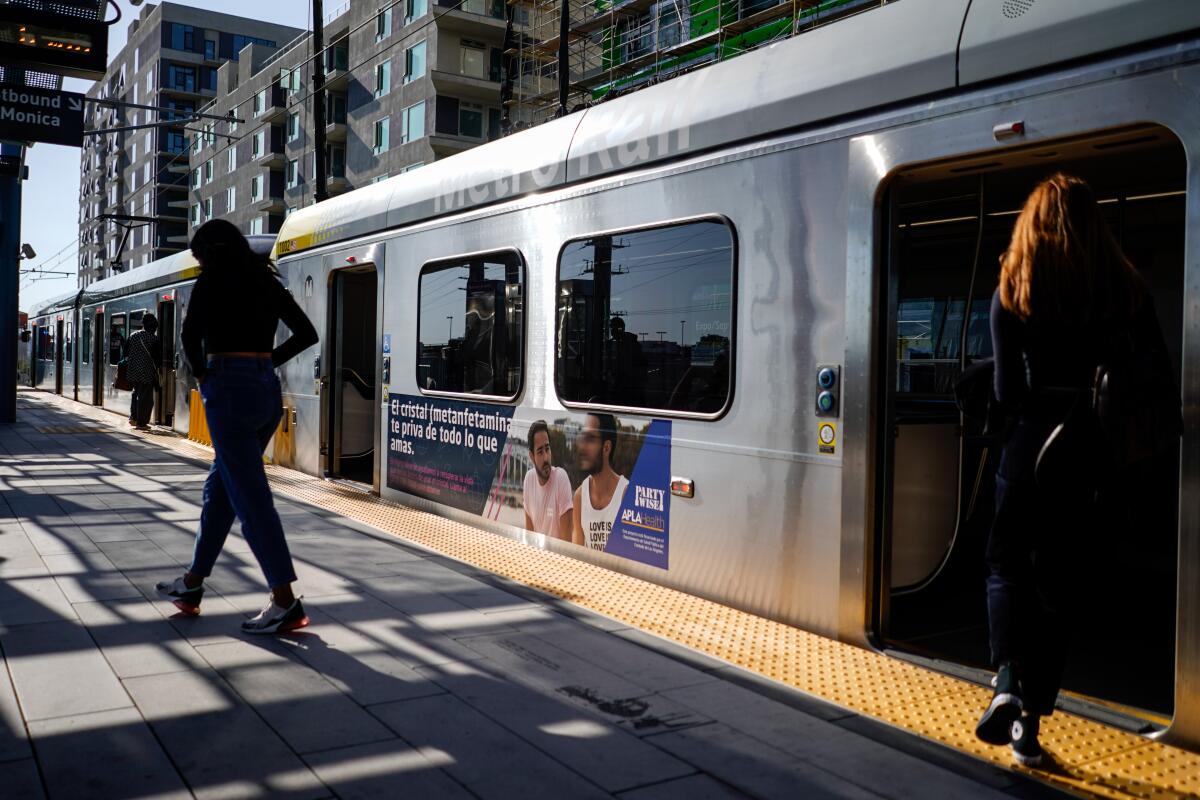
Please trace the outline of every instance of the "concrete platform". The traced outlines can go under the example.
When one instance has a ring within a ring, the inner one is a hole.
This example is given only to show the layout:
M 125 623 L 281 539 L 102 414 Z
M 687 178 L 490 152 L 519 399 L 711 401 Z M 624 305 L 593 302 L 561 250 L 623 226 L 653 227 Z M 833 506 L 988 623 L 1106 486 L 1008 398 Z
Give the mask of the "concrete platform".
M 1047 786 L 861 716 L 466 565 L 399 541 L 395 537 L 316 507 L 277 496 L 313 626 L 288 637 L 247 637 L 237 630 L 267 599 L 261 574 L 236 528 L 206 592 L 202 616 L 187 619 L 153 595 L 153 582 L 179 573 L 189 560 L 206 466 L 200 461 L 22 393 L 17 425 L 0 426 L 0 782 L 3 798 L 289 797 L 686 798 L 1062 797 Z

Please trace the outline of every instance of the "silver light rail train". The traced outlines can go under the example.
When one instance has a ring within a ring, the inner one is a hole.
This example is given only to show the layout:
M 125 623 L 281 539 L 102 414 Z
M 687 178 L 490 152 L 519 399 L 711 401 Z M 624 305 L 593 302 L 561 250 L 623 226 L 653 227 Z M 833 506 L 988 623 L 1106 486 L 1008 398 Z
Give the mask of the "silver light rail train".
M 1200 104 L 1200 4 L 1184 0 L 1093 0 L 1087 3 L 903 0 L 563 118 L 294 213 L 285 221 L 274 248 L 284 282 L 323 333 L 321 344 L 282 368 L 286 414 L 273 448 L 276 461 L 599 564 L 853 643 L 980 678 L 987 660 L 982 548 L 989 527 L 997 445 L 953 407 L 951 385 L 967 362 L 989 355 L 988 304 L 1015 213 L 1038 178 L 1060 169 L 1092 182 L 1126 250 L 1148 279 L 1181 380 L 1186 428 L 1178 458 L 1164 459 L 1109 505 L 1109 528 L 1096 530 L 1064 703 L 1200 748 L 1200 368 Z M 156 421 L 183 430 L 192 379 L 175 354 L 195 265 L 185 253 L 92 286 L 35 312 L 35 383 L 124 413 L 127 400 L 111 390 L 114 360 L 138 313 L 156 309 L 165 326 L 170 379 Z

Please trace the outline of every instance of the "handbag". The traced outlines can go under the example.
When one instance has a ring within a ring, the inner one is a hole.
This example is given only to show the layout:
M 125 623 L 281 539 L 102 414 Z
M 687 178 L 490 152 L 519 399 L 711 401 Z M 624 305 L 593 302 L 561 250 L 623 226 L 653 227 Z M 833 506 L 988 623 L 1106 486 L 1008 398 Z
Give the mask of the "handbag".
M 117 373 L 113 385 L 114 388 L 120 391 L 133 391 L 133 385 L 129 380 L 127 374 L 127 359 L 123 359 L 117 363 Z

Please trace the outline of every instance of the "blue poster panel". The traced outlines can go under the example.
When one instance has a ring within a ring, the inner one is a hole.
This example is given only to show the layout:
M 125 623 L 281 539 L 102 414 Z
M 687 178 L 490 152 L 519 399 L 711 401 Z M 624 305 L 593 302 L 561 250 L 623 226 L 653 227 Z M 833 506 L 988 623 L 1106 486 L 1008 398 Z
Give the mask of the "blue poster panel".
M 668 568 L 668 543 L 671 469 L 671 421 L 656 420 L 650 424 L 619 508 L 619 512 L 605 546 L 605 552 L 664 569 Z

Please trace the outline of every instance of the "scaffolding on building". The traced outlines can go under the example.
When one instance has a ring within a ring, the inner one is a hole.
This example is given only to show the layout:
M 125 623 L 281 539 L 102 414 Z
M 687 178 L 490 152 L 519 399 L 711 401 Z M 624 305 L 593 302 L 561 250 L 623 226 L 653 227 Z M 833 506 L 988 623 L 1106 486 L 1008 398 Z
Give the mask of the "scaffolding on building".
M 508 0 L 510 28 L 506 53 L 509 75 L 504 99 L 510 132 L 539 124 L 564 113 L 558 73 L 564 58 L 568 73 L 564 111 L 569 112 L 654 83 L 679 73 L 729 58 L 895 0 Z M 564 8 L 568 12 L 565 53 L 562 38 Z

